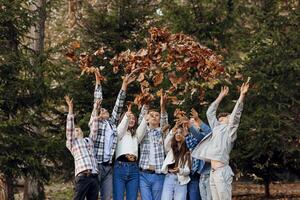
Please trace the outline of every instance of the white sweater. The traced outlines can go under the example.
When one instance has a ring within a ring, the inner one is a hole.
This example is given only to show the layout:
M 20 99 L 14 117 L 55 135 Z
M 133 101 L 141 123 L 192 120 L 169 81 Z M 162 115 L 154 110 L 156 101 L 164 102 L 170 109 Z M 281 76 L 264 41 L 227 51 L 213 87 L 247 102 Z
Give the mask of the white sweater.
M 134 155 L 137 157 L 138 157 L 138 138 L 135 134 L 133 137 L 130 131 L 128 131 L 129 119 L 127 115 L 125 114 L 120 124 L 118 125 L 117 130 L 118 134 L 117 138 L 118 140 L 116 150 L 116 159 L 120 156 L 125 154 L 129 154 Z
M 175 161 L 173 151 L 171 147 L 171 142 L 174 135 L 172 131 L 170 131 L 166 137 L 164 143 L 165 150 L 167 153 L 167 155 L 163 163 L 162 170 L 163 173 L 166 174 L 168 173 L 168 165 L 175 163 Z M 188 165 L 188 160 L 183 167 L 179 168 L 179 172 L 177 173 L 178 181 L 180 185 L 184 185 L 188 183 L 190 180 L 189 173 L 190 175 L 190 169 Z M 178 164 L 181 165 L 181 163 Z

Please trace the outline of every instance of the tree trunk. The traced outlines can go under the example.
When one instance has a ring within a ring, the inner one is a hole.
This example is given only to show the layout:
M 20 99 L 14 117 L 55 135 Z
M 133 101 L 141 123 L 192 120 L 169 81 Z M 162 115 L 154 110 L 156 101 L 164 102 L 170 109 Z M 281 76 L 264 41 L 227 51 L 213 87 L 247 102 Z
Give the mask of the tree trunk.
M 23 200 L 41 200 L 45 199 L 44 187 L 42 182 L 30 177 L 25 177 L 24 190 L 23 196 Z
M 9 175 L 0 175 L 0 199 L 3 200 L 14 200 L 13 183 L 13 177 Z
M 38 19 L 35 25 L 31 27 L 30 31 L 30 35 L 32 39 L 32 41 L 30 46 L 34 51 L 38 55 L 43 53 L 44 48 L 45 30 L 45 23 L 47 15 L 46 10 L 46 0 L 38 0 L 36 3 L 36 5 L 32 5 L 30 9 L 33 12 L 37 12 L 38 14 Z
M 264 178 L 264 183 L 265 193 L 265 197 L 268 197 L 266 198 L 270 197 L 270 180 L 269 176 L 265 177 Z
M 31 27 L 30 32 L 30 38 L 32 38 L 32 40 L 30 44 L 30 46 L 34 53 L 33 54 L 30 60 L 31 64 L 35 67 L 36 65 L 37 67 L 41 65 L 43 61 L 42 60 L 42 56 L 44 51 L 45 29 L 45 24 L 47 16 L 46 4 L 46 0 L 37 0 L 35 4 L 29 8 L 32 12 L 36 12 L 38 16 L 38 18 L 35 25 Z M 25 177 L 25 181 L 23 197 L 24 200 L 41 200 L 45 199 L 44 187 L 42 182 L 36 179 L 29 176 Z M 43 75 L 41 70 L 37 70 L 39 71 L 34 75 L 37 77 L 42 79 Z

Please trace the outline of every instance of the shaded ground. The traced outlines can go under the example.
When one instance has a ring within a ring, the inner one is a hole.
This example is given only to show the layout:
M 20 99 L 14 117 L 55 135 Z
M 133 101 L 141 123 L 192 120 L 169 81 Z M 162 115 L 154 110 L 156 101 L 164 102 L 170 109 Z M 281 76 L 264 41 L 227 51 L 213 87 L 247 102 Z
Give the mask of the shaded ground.
M 233 200 L 268 200 L 264 196 L 264 187 L 261 185 L 245 182 L 235 182 L 233 185 Z M 271 184 L 270 188 L 271 196 L 270 200 L 300 200 L 300 182 L 296 183 L 281 183 Z M 60 182 L 60 183 L 55 182 L 45 186 L 46 194 L 48 200 L 65 200 L 72 199 L 73 191 L 73 186 L 71 182 L 64 183 Z

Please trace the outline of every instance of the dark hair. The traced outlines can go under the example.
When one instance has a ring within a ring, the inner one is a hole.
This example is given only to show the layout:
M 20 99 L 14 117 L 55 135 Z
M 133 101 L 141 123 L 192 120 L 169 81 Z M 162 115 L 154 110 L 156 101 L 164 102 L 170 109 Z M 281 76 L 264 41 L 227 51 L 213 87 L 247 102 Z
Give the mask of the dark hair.
M 148 113 L 152 112 L 156 112 L 159 113 L 161 112 L 157 109 L 150 109 L 149 108 Z
M 223 113 L 219 113 L 217 117 L 218 117 L 218 119 L 221 117 L 225 117 L 231 114 L 227 112 L 221 112 Z
M 132 113 L 134 117 L 135 121 L 135 125 L 134 126 L 130 128 L 128 126 L 128 128 L 130 131 L 132 136 L 134 136 L 136 132 L 136 129 L 135 131 L 137 124 L 138 120 L 137 122 L 137 117 Z M 118 124 L 120 124 L 124 117 L 126 113 L 125 111 L 121 116 L 119 120 Z
M 174 135 L 171 142 L 171 148 L 172 148 L 175 160 L 175 166 L 181 167 L 183 167 L 184 166 L 186 162 L 188 162 L 188 166 L 191 167 L 191 159 L 189 150 L 186 145 L 185 141 L 183 141 L 180 147 L 178 147 L 178 143 L 175 138 L 175 135 Z M 182 165 L 180 166 L 179 166 L 179 162 Z

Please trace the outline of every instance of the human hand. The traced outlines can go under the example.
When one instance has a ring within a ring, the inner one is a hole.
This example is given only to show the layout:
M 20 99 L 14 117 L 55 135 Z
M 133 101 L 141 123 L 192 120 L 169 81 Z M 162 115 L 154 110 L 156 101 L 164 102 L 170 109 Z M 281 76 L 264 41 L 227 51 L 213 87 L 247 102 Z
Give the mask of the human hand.
M 223 98 L 224 97 L 228 95 L 229 91 L 229 90 L 228 86 L 223 86 L 221 89 L 219 96 Z

